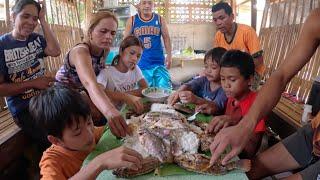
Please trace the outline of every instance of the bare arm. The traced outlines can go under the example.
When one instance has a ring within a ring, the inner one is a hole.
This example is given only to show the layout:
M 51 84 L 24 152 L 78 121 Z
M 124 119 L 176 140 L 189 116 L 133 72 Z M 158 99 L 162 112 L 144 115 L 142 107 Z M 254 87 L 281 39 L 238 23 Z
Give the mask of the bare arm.
M 195 100 L 194 104 L 198 105 L 205 104 L 209 104 L 214 105 L 212 104 L 216 105 L 211 101 L 209 101 L 203 98 L 199 97 L 195 95 Z
M 171 42 L 168 29 L 167 24 L 163 18 L 161 16 L 162 28 L 162 36 L 164 41 L 164 45 L 166 50 L 167 55 L 166 60 L 166 65 L 168 69 L 170 69 L 172 61 L 172 49 Z
M 142 97 L 142 90 L 148 87 L 146 80 L 144 78 L 142 79 L 138 82 L 139 88 L 135 90 L 129 91 L 128 93 L 135 96 Z
M 319 45 L 319 40 L 320 24 L 318 20 L 320 16 L 320 10 L 313 12 L 310 16 L 306 21 L 303 27 L 297 43 L 280 66 L 279 69 L 274 72 L 262 88 L 253 104 L 248 113 L 241 122 L 246 123 L 254 124 L 255 125 L 258 120 L 265 116 L 275 107 L 281 96 L 281 94 L 284 90 L 287 84 L 299 71 L 308 62 Z
M 0 75 L 0 96 L 12 96 L 17 95 L 23 93 L 28 90 L 33 88 L 40 89 L 45 89 L 49 87 L 50 87 L 50 82 L 54 82 L 54 78 L 48 77 L 42 77 L 32 80 L 22 82 L 18 83 L 6 83 L 3 75 Z
M 181 85 L 183 86 L 180 86 L 178 90 L 170 95 L 168 98 L 168 104 L 172 106 L 173 105 L 179 100 L 179 92 L 184 91 L 191 91 L 191 87 L 190 89 L 189 86 L 185 85 Z
M 60 55 L 61 53 L 60 47 L 58 42 L 54 34 L 46 21 L 45 16 L 46 10 L 45 1 L 42 1 L 41 3 L 42 5 L 41 10 L 39 13 L 39 19 L 47 44 L 47 46 L 44 51 L 46 55 L 55 57 Z
M 138 113 L 142 113 L 144 109 L 143 102 L 142 104 L 141 97 L 136 96 L 129 93 L 123 92 L 117 92 L 113 91 L 105 90 L 105 92 L 109 98 L 110 96 L 111 98 L 114 102 L 121 102 L 126 104 L 134 108 L 134 110 Z
M 104 116 L 108 119 L 108 123 L 110 127 L 112 132 L 117 136 L 124 137 L 126 133 L 129 133 L 129 130 L 125 122 L 117 109 L 113 105 L 97 81 L 97 79 L 92 66 L 90 54 L 88 48 L 84 47 L 79 47 L 74 49 L 70 53 L 70 63 L 75 66 L 77 72 L 79 77 L 82 84 L 88 92 L 90 98 L 94 104 Z
M 80 180 L 95 179 L 99 175 L 102 170 L 109 169 L 114 169 L 122 167 L 127 167 L 132 169 L 137 170 L 141 168 L 142 158 L 140 154 L 135 151 L 121 146 L 112 150 L 103 153 L 95 158 L 86 166 L 80 169 L 80 171 L 72 177 L 70 179 Z
M 98 157 L 94 158 L 88 165 L 80 169 L 81 170 L 72 177 L 68 179 L 70 180 L 89 179 L 96 179 L 97 176 L 105 169 L 106 169 L 101 162 L 99 155 Z
M 88 92 L 91 99 L 98 109 L 107 117 L 110 115 L 108 113 L 109 109 L 115 110 L 113 109 L 115 109 L 109 99 L 100 87 L 100 86 L 97 82 L 95 73 L 94 73 L 91 61 L 90 53 L 88 49 L 84 47 L 79 47 L 70 51 L 70 61 L 72 65 L 74 65 L 77 71 L 80 80 L 83 85 Z
M 133 17 L 131 17 L 127 20 L 125 29 L 124 34 L 124 38 L 130 35 L 131 33 L 132 25 Z

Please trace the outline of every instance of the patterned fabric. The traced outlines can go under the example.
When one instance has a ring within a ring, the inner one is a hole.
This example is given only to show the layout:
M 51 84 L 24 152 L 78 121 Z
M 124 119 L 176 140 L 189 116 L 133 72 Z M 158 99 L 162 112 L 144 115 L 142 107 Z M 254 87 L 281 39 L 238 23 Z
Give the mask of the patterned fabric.
M 36 79 L 45 75 L 45 70 L 44 57 L 46 56 L 44 51 L 47 45 L 44 37 L 36 33 L 30 34 L 28 38 L 23 41 L 14 39 L 11 33 L 7 33 L 0 37 L 0 74 L 3 75 L 5 82 L 10 83 L 20 83 Z M 13 116 L 17 116 L 21 112 L 29 106 L 29 100 L 40 93 L 40 89 L 29 89 L 22 93 L 12 96 L 6 97 L 9 109 Z
M 64 63 L 57 72 L 56 75 L 56 80 L 62 83 L 64 83 L 68 85 L 70 87 L 72 87 L 76 89 L 84 89 L 84 88 L 79 78 L 76 68 L 70 65 L 70 59 L 69 57 L 71 49 L 66 55 L 64 59 Z M 99 56 L 96 56 L 91 54 L 92 64 L 92 66 L 96 76 L 98 76 L 98 75 L 102 69 L 104 69 L 105 66 L 104 61 L 104 56 L 105 52 L 101 52 L 103 53 Z M 81 43 L 74 46 L 76 47 L 79 45 L 84 45 L 89 47 L 90 46 L 86 43 Z

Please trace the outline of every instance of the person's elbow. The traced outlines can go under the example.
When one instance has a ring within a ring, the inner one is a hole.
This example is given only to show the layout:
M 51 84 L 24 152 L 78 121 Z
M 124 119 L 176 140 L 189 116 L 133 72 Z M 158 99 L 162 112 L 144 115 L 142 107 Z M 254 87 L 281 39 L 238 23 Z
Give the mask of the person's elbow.
M 285 85 L 290 81 L 292 77 L 287 74 L 284 69 L 285 68 L 280 68 L 273 73 L 272 74 L 270 78 L 271 79 L 273 80 L 271 81 L 277 81 L 284 85 Z
M 60 56 L 61 52 L 61 51 L 60 47 L 51 48 L 49 47 L 45 49 L 45 53 L 49 56 L 55 57 Z
M 56 57 L 60 56 L 61 52 L 60 46 L 59 48 L 56 48 L 56 49 L 52 51 L 52 55 L 50 56 Z

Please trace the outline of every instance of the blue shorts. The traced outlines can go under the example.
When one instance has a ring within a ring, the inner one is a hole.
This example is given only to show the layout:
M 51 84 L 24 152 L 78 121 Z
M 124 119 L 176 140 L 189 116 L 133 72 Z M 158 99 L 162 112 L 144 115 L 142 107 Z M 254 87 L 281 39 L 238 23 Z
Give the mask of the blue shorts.
M 159 87 L 168 89 L 172 89 L 172 87 L 171 78 L 169 73 L 165 66 L 157 66 L 150 69 L 147 69 L 141 70 L 143 75 L 147 82 L 149 87 Z

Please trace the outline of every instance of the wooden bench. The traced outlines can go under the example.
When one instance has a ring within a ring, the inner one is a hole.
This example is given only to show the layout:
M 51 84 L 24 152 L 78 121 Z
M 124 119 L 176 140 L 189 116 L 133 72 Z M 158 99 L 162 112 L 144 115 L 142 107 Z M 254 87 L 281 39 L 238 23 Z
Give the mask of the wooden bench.
M 24 151 L 26 147 L 28 147 L 30 141 L 29 140 L 24 134 L 21 130 L 14 122 L 10 112 L 7 110 L 0 112 L 0 157 L 1 161 L 0 166 L 0 171 L 3 171 L 3 169 L 10 165 L 11 162 L 19 157 Z
M 21 130 L 14 122 L 11 114 L 8 109 L 4 111 L 0 112 L 0 145 L 2 144 L 9 139 L 15 134 L 19 132 Z
M 302 127 L 301 120 L 302 115 L 303 111 L 303 104 L 301 104 L 295 103 L 284 97 L 281 97 L 281 99 L 273 110 L 274 113 L 282 119 L 288 123 L 292 126 L 296 128 L 298 128 Z

